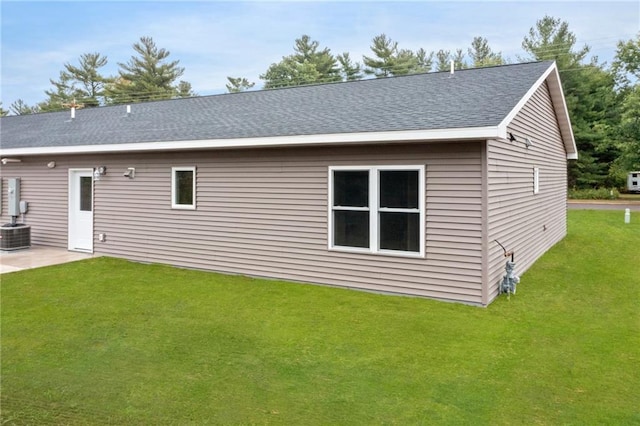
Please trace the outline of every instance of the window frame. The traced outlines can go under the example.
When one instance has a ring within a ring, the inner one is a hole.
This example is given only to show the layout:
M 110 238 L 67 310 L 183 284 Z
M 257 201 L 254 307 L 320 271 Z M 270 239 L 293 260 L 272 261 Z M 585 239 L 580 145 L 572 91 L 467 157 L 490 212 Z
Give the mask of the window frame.
M 171 168 L 171 208 L 181 210 L 196 210 L 196 166 L 177 166 Z M 192 172 L 193 176 L 192 178 L 192 182 L 193 200 L 192 204 L 180 204 L 176 203 L 178 194 L 176 186 L 177 180 L 176 178 L 177 172 Z
M 425 258 L 426 208 L 425 183 L 425 165 L 380 165 L 376 166 L 368 165 L 359 165 L 355 166 L 328 166 L 328 250 L 344 252 L 407 257 Z M 381 212 L 393 212 L 419 214 L 419 251 L 408 251 L 384 249 L 380 249 L 380 237 L 379 220 Z M 413 209 L 380 207 L 380 171 L 418 171 L 418 209 Z M 364 248 L 334 245 L 334 212 L 339 210 L 369 211 L 369 248 Z M 334 171 L 369 171 L 369 207 L 352 207 L 334 206 Z

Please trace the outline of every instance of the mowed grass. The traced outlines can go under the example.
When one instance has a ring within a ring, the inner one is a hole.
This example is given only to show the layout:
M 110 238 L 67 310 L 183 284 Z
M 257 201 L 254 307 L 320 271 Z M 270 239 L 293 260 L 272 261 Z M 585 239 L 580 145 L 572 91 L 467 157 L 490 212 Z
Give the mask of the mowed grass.
M 349 424 L 549 424 L 640 424 L 640 217 L 633 215 L 631 224 L 624 225 L 622 211 L 570 211 L 569 235 L 523 275 L 517 294 L 509 300 L 502 296 L 486 309 L 423 299 L 380 295 L 340 289 L 215 274 L 103 258 L 2 275 L 2 424 L 177 424 Z

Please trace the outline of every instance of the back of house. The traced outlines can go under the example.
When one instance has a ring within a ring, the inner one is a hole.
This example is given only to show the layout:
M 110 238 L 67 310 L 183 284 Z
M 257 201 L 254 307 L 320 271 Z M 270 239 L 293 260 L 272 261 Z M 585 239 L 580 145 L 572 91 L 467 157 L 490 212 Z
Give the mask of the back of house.
M 145 262 L 158 262 L 184 267 L 455 301 L 485 306 L 497 297 L 506 259 L 500 245 L 516 253 L 517 273 L 521 273 L 566 234 L 566 162 L 577 154 L 556 65 L 550 61 L 503 66 L 228 94 L 1 118 L 3 189 L 10 178 L 20 178 L 22 200 L 29 202 L 29 211 L 18 219 L 30 225 L 33 243 Z M 2 192 L 2 221 L 8 221 L 7 196 Z

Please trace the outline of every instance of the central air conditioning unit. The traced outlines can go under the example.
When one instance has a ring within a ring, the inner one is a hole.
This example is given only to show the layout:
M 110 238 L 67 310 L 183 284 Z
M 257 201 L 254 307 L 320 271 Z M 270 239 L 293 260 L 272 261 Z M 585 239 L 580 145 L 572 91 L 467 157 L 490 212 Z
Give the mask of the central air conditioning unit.
M 0 250 L 13 250 L 29 248 L 31 244 L 30 233 L 30 225 L 17 224 L 15 225 L 7 224 L 0 227 Z

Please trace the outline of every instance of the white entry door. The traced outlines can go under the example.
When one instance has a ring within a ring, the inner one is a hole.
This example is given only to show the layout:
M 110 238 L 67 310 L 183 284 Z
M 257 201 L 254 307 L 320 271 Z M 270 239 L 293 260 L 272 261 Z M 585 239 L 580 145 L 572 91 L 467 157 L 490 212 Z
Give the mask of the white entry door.
M 87 252 L 93 252 L 93 173 L 92 169 L 69 169 L 69 194 L 68 241 L 68 250 Z

